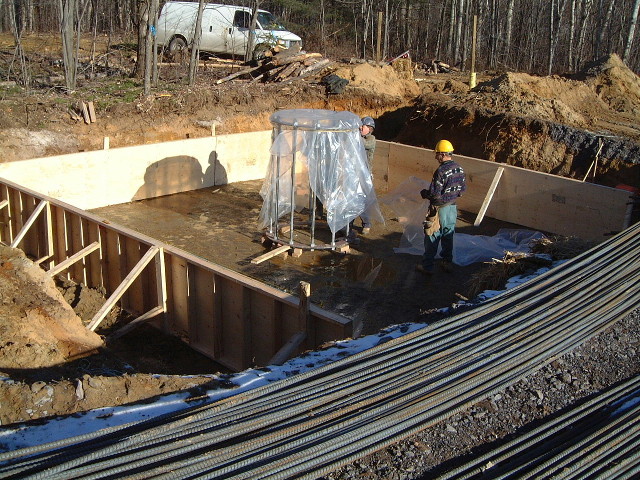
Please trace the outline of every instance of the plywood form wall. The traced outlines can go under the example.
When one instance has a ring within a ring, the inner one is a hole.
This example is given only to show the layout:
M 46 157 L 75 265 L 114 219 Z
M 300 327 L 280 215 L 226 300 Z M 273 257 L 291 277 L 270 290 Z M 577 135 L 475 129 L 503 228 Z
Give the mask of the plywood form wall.
M 0 164 L 0 176 L 25 187 L 83 209 L 90 209 L 142 199 L 229 183 L 264 178 L 270 158 L 271 131 L 262 131 L 209 137 L 61 155 Z
M 0 241 L 10 246 L 18 238 L 16 246 L 48 270 L 97 241 L 99 248 L 71 265 L 63 274 L 73 281 L 95 288 L 102 287 L 110 297 L 150 249 L 159 249 L 155 262 L 148 263 L 120 298 L 119 306 L 135 316 L 140 316 L 160 306 L 164 308 L 152 321 L 167 333 L 178 336 L 192 347 L 229 368 L 239 370 L 255 365 L 265 365 L 292 336 L 307 327 L 301 324 L 298 298 L 235 272 L 121 226 L 101 221 L 98 217 L 0 178 Z M 352 335 L 352 321 L 312 305 L 310 309 L 311 329 L 307 329 L 307 338 L 300 348 L 312 348 L 327 341 L 345 338 Z M 45 206 L 25 234 L 24 226 L 28 224 L 32 213 L 41 205 Z M 162 291 L 166 291 L 166 309 L 163 304 Z M 163 264 L 164 275 L 159 274 Z
M 453 158 L 461 164 L 467 175 L 468 190 L 458 202 L 459 208 L 475 213 L 479 211 L 498 168 L 505 169 L 485 214 L 489 217 L 539 230 L 567 236 L 576 236 L 586 239 L 603 240 L 605 236 L 623 229 L 629 196 L 629 192 L 521 168 L 457 155 Z M 388 142 L 377 141 L 373 171 L 377 191 L 382 194 L 395 188 L 409 177 L 414 176 L 430 181 L 438 165 L 432 150 Z

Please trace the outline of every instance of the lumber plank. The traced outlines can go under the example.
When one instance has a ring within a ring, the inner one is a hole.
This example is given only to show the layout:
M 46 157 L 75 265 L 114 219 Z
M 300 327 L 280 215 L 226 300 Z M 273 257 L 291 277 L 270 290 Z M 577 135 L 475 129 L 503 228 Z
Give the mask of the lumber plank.
M 9 187 L 6 185 L 2 185 L 2 189 L 1 191 L 3 199 L 0 206 L 0 242 L 5 243 L 12 238 L 12 233 L 11 210 L 9 203 Z
M 292 248 L 288 245 L 283 245 L 272 250 L 251 260 L 251 264 L 257 264 L 261 263 L 282 253 L 286 252 Z
M 50 276 L 53 276 L 68 268 L 70 266 L 76 262 L 80 260 L 94 251 L 100 248 L 100 244 L 98 242 L 94 242 L 68 258 L 51 269 L 46 273 Z
M 306 334 L 308 339 L 312 341 L 314 335 L 311 334 L 313 327 L 310 316 L 310 301 L 311 287 L 310 283 L 303 281 L 299 282 L 299 297 L 298 318 L 298 322 L 302 329 Z
M 189 316 L 188 285 L 187 272 L 189 268 L 189 263 L 184 259 L 177 256 L 172 256 L 170 264 L 171 300 L 169 312 L 171 313 L 170 321 L 170 327 L 173 331 L 182 333 L 188 332 L 189 326 Z
M 189 331 L 189 342 L 192 346 L 196 346 L 200 352 L 204 352 L 212 358 L 216 358 L 217 352 L 213 333 L 215 329 L 214 324 L 217 319 L 215 313 L 214 296 L 211 294 L 214 290 L 214 279 L 211 272 L 201 268 L 195 267 L 190 269 L 190 290 L 189 294 L 191 301 L 189 315 L 190 320 Z
M 12 248 L 16 248 L 17 246 L 22 240 L 31 227 L 35 222 L 38 216 L 44 209 L 49 202 L 43 200 L 36 208 L 31 214 L 26 223 L 22 226 L 21 230 L 17 233 L 14 239 L 10 245 Z
M 303 332 L 298 332 L 293 335 L 269 361 L 267 365 L 281 365 L 292 356 L 293 352 L 295 352 L 306 338 L 306 334 Z
M 262 65 L 259 65 L 259 66 L 247 68 L 234 73 L 216 81 L 216 84 L 220 84 L 238 77 L 242 75 L 250 73 L 260 68 L 262 68 Z
M 480 209 L 474 222 L 474 226 L 479 226 L 482 221 L 495 192 L 505 168 L 501 167 L 497 169 Z
M 162 327 L 165 333 L 169 333 L 168 324 L 168 318 L 166 314 L 167 310 L 167 282 L 164 249 L 160 247 L 158 254 L 155 258 L 156 287 L 158 303 L 162 310 Z
M 96 115 L 93 101 L 89 101 L 87 104 L 88 109 L 88 113 L 90 121 L 90 123 L 95 123 L 96 121 Z
M 299 62 L 293 62 L 288 65 L 276 75 L 275 80 L 278 81 L 285 79 L 291 75 L 292 75 L 295 70 L 300 66 Z
M 94 331 L 125 292 L 147 265 L 159 251 L 159 247 L 153 245 L 145 254 L 138 263 L 129 273 L 113 294 L 108 298 L 106 302 L 96 314 L 87 326 L 89 330 Z
M 91 122 L 87 105 L 84 101 L 82 102 L 81 103 L 81 110 L 84 121 L 86 124 L 90 124 Z
M 68 257 L 66 254 L 66 242 L 65 227 L 66 223 L 65 218 L 65 211 L 61 206 L 54 205 L 53 212 L 53 223 L 55 226 L 54 253 L 54 260 L 58 262 L 62 261 Z
M 101 248 L 98 252 L 88 256 L 89 274 L 87 279 L 88 285 L 92 288 L 98 288 L 104 286 L 102 269 L 103 271 L 102 254 Z M 88 222 L 87 232 L 88 234 L 88 244 L 96 243 L 100 244 L 100 230 L 98 225 L 92 222 Z
M 150 320 L 165 312 L 161 306 L 157 306 L 149 311 L 133 320 L 123 327 L 119 329 L 107 337 L 107 341 L 111 341 L 116 339 L 124 335 L 138 326 L 143 323 Z
M 306 53 L 304 54 L 300 54 L 287 57 L 280 57 L 276 56 L 271 59 L 270 63 L 276 66 L 279 66 L 289 64 L 295 62 L 303 61 L 312 58 L 319 58 L 323 56 L 319 53 Z
M 76 252 L 81 250 L 85 246 L 82 241 L 82 237 L 81 216 L 78 214 L 70 214 L 66 216 L 67 238 L 68 240 L 66 257 L 70 257 Z M 73 281 L 77 283 L 86 283 L 84 265 L 84 261 L 79 261 L 73 263 L 69 269 L 70 276 Z

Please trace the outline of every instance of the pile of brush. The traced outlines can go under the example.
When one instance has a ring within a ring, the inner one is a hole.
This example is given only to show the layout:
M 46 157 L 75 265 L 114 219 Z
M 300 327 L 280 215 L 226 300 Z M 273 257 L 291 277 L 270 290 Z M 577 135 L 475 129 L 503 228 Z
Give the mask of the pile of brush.
M 503 290 L 508 279 L 520 275 L 529 274 L 542 267 L 551 267 L 552 261 L 573 258 L 595 246 L 597 242 L 589 241 L 574 237 L 566 237 L 556 236 L 533 240 L 530 246 L 532 253 L 524 253 L 506 252 L 504 259 L 495 259 L 486 263 L 487 267 L 472 276 L 468 283 L 468 298 L 474 298 L 484 290 Z

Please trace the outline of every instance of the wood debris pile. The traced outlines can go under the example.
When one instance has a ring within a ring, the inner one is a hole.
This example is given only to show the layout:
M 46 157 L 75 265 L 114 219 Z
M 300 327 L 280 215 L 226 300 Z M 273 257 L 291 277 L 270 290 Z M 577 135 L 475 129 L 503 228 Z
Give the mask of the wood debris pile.
M 532 253 L 549 255 L 555 260 L 559 260 L 573 258 L 596 246 L 599 242 L 586 240 L 576 237 L 552 236 L 532 241 L 531 248 Z
M 299 47 L 293 47 L 286 50 L 279 51 L 275 48 L 269 51 L 265 52 L 265 57 L 252 66 L 240 70 L 216 81 L 217 84 L 223 83 L 230 80 L 241 77 L 247 77 L 251 78 L 253 82 L 261 81 L 265 83 L 270 82 L 286 82 L 311 76 L 318 75 L 332 64 L 332 61 L 323 57 L 320 53 L 309 53 L 301 52 Z
M 485 262 L 487 267 L 472 275 L 468 283 L 468 298 L 474 298 L 482 292 L 486 290 L 499 290 L 503 289 L 508 279 L 515 276 L 524 274 L 542 267 L 550 267 L 552 262 L 548 259 L 529 255 L 525 253 L 510 252 L 506 252 L 503 259 L 495 259 L 491 262 Z

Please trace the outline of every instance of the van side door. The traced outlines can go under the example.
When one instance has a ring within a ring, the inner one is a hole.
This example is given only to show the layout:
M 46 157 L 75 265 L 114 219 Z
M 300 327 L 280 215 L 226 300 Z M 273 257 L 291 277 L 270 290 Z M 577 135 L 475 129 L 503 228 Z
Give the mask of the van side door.
M 205 8 L 203 12 L 202 25 L 202 33 L 201 37 L 200 50 L 205 52 L 220 53 L 227 53 L 227 42 L 228 30 L 226 22 L 222 21 L 221 15 L 217 8 Z
M 235 10 L 233 19 L 232 26 L 229 30 L 228 43 L 227 42 L 228 53 L 243 55 L 246 53 L 251 20 L 251 12 L 237 9 L 239 10 Z

